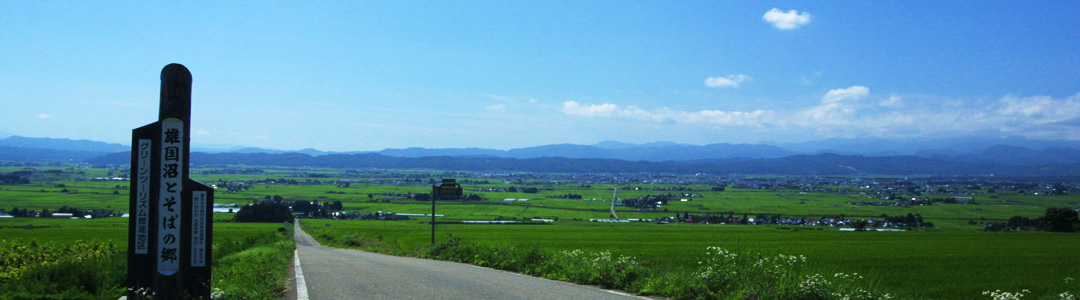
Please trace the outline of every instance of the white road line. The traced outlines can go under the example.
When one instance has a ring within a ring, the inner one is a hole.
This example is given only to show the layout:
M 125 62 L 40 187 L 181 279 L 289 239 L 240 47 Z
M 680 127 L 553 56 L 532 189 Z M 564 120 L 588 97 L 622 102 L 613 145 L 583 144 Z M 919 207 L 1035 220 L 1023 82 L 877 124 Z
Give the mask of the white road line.
M 308 300 L 308 292 L 302 270 L 298 253 L 298 250 L 294 250 L 296 286 L 297 300 Z

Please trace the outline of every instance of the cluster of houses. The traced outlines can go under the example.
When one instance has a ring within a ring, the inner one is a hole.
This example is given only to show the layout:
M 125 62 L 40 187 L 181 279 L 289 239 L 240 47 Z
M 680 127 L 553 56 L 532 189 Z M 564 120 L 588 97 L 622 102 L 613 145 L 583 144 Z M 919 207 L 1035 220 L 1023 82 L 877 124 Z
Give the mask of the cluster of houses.
M 940 198 L 916 197 L 907 197 L 903 198 L 898 198 L 893 201 L 857 201 L 849 202 L 847 204 L 865 206 L 895 206 L 899 207 L 918 206 L 927 206 L 935 204 L 974 204 L 976 203 L 973 197 L 962 197 Z
M 122 217 L 128 215 L 123 213 L 111 210 L 99 209 L 88 210 L 68 209 L 65 207 L 55 212 L 44 209 L 37 211 L 26 209 L 13 208 L 12 210 L 8 210 L 0 209 L 0 218 L 12 218 L 16 217 L 25 218 L 43 218 L 66 219 L 89 219 L 93 218 Z
M 390 212 L 384 213 L 380 212 L 372 213 L 366 213 L 362 214 L 358 212 L 354 212 L 350 213 L 341 212 L 339 213 L 335 213 L 335 219 L 352 220 L 409 220 L 411 216 L 418 216 L 415 214 L 397 214 Z
M 1080 185 L 1046 182 L 1035 182 L 993 181 L 977 178 L 905 178 L 901 179 L 873 178 L 851 178 L 815 177 L 810 178 L 777 179 L 763 178 L 734 180 L 732 184 L 739 188 L 762 189 L 790 189 L 816 193 L 831 193 L 839 195 L 862 195 L 875 196 L 883 200 L 892 200 L 904 196 L 918 196 L 926 194 L 943 195 L 958 197 L 969 197 L 978 193 L 1050 196 L 1080 193 Z
M 538 193 L 539 189 L 535 187 L 524 187 L 520 188 L 513 186 L 502 188 L 503 187 L 488 188 L 478 188 L 474 190 L 480 192 L 499 192 L 520 193 Z
M 753 225 L 787 225 L 841 227 L 856 227 L 861 226 L 879 228 L 898 228 L 933 227 L 932 223 L 922 221 L 922 217 L 914 215 L 891 217 L 884 215 L 878 218 L 862 219 L 849 218 L 842 216 L 824 216 L 820 218 L 798 217 L 785 217 L 780 215 L 748 217 L 745 213 L 742 217 L 737 217 L 731 214 L 727 216 L 719 215 L 693 215 L 685 214 L 672 217 L 666 217 L 655 220 L 659 222 L 676 222 L 710 224 Z
M 687 202 L 695 198 L 702 198 L 701 194 L 684 193 L 674 194 L 670 194 L 651 195 L 647 195 L 643 197 L 633 198 L 620 198 L 616 201 L 615 206 L 633 207 L 639 211 L 651 211 L 656 210 L 669 203 L 674 201 Z

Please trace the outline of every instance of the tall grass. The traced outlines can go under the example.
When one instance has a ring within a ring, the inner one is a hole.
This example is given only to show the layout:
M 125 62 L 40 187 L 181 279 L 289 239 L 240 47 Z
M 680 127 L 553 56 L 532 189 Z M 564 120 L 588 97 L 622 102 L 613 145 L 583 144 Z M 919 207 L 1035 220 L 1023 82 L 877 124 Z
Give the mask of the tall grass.
M 70 244 L 0 239 L 0 299 L 116 299 L 126 293 L 125 283 L 127 262 L 126 253 L 110 242 L 78 240 Z M 288 269 L 295 247 L 290 234 L 286 229 L 252 234 L 242 238 L 224 239 L 214 244 L 214 257 L 212 275 L 212 296 L 216 299 L 279 299 L 285 289 L 288 278 Z
M 40 243 L 36 241 L 24 242 L 20 240 L 0 240 L 0 298 L 5 299 L 114 299 L 123 294 L 124 289 L 123 284 L 126 273 L 126 255 L 112 243 L 97 241 L 77 241 L 69 245 L 57 244 L 50 242 Z
M 215 246 L 215 259 L 212 277 L 213 287 L 213 296 L 218 299 L 273 299 L 280 298 L 285 288 L 288 278 L 287 268 L 290 264 L 295 248 L 291 235 L 287 230 L 276 231 L 250 236 L 243 239 L 228 241 Z
M 806 261 L 806 257 L 781 255 L 771 256 L 754 253 L 729 251 L 718 247 L 707 247 L 705 256 L 696 269 L 690 272 L 665 267 L 629 256 L 615 255 L 607 251 L 590 251 L 574 250 L 551 252 L 532 248 L 524 249 L 506 245 L 467 242 L 455 237 L 430 247 L 424 254 L 431 258 L 466 263 L 554 279 L 676 299 L 798 299 L 893 299 L 893 295 L 882 291 L 874 283 L 857 274 L 836 273 L 831 276 L 807 273 L 801 267 Z

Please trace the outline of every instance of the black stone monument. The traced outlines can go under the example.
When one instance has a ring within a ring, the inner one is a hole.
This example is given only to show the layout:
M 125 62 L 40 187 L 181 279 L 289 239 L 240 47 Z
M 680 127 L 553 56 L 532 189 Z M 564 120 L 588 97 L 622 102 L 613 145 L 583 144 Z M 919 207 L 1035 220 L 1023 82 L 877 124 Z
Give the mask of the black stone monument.
M 189 178 L 191 90 L 192 77 L 188 69 L 179 64 L 169 64 L 162 69 L 161 78 L 159 121 L 133 130 L 129 214 L 127 294 L 129 299 L 141 299 L 151 295 L 154 299 L 209 299 L 211 291 L 213 208 L 214 189 Z

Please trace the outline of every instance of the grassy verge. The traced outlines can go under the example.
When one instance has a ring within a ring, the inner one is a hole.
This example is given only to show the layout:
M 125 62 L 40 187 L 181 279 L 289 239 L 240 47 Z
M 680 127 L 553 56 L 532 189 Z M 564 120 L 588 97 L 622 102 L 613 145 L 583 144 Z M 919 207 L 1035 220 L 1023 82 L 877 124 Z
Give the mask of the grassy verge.
M 835 274 L 831 276 L 807 273 L 801 268 L 806 262 L 805 257 L 780 255 L 770 256 L 757 253 L 739 253 L 711 246 L 695 270 L 683 270 L 663 268 L 654 263 L 630 256 L 614 255 L 608 251 L 591 251 L 573 250 L 553 252 L 532 248 L 522 249 L 515 246 L 467 242 L 455 237 L 431 247 L 425 254 L 429 257 L 512 271 L 547 278 L 676 299 L 892 299 L 892 295 L 883 292 L 871 281 L 867 281 L 857 274 Z
M 68 245 L 49 242 L 41 243 L 35 241 L 25 242 L 21 240 L 0 240 L 0 299 L 115 299 L 124 292 L 123 282 L 126 272 L 126 256 L 112 243 L 97 241 L 77 241 Z
M 288 280 L 288 274 L 287 269 L 291 261 L 295 248 L 291 235 L 287 230 L 270 233 L 264 233 L 247 237 L 242 239 L 229 241 L 216 245 L 214 267 L 212 277 L 215 298 L 222 299 L 274 299 L 280 297 Z
M 88 241 L 71 239 L 64 241 L 43 236 L 41 241 L 25 236 L 17 239 L 0 238 L 0 299 L 116 299 L 124 294 L 127 260 L 123 246 L 118 246 L 110 240 L 94 240 Z M 288 268 L 295 248 L 290 233 L 278 224 L 234 224 L 222 223 L 223 234 L 214 242 L 213 296 L 218 299 L 277 299 L 283 294 L 288 278 Z M 80 227 L 66 226 L 68 235 L 86 233 Z M 16 232 L 5 228 L 4 232 Z

